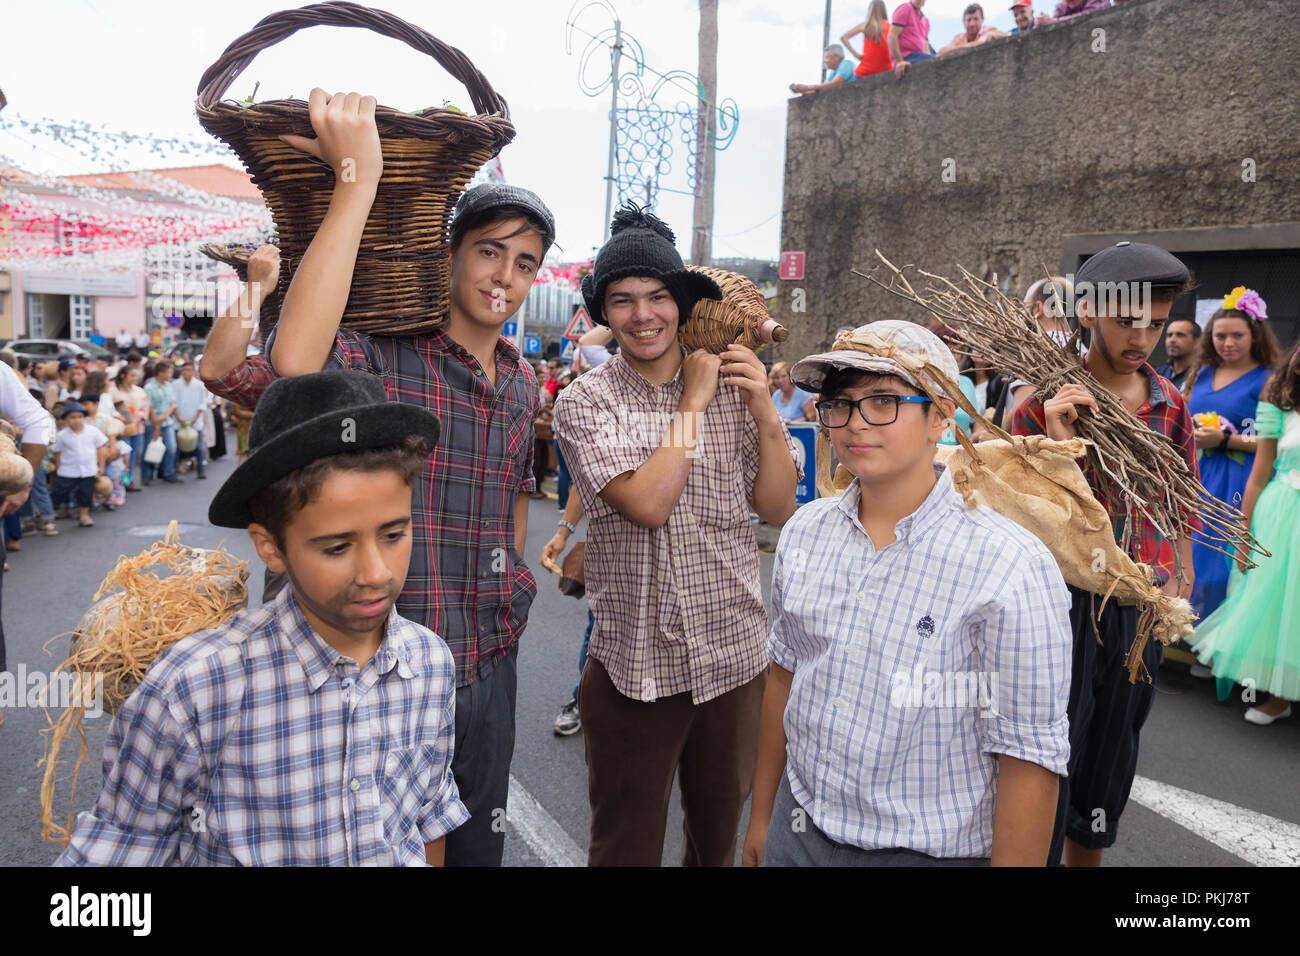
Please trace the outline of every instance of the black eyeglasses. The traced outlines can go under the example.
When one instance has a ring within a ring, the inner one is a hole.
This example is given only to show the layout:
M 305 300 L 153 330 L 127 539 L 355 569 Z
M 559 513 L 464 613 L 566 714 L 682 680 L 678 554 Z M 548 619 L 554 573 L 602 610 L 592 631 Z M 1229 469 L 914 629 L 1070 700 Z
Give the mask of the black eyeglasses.
M 856 408 L 860 416 L 870 425 L 879 426 L 893 424 L 897 419 L 901 403 L 927 404 L 932 400 L 926 397 L 881 393 L 856 400 L 842 399 L 831 399 L 815 403 L 820 423 L 829 428 L 839 428 L 849 424 L 852 412 Z

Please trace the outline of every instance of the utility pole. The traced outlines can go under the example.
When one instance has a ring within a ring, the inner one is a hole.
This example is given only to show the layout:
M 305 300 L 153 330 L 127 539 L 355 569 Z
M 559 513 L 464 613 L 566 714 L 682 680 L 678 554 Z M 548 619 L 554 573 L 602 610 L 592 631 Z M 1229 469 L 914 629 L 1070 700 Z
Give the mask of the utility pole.
M 826 80 L 825 73 L 824 52 L 826 48 L 830 43 L 830 28 L 832 12 L 832 0 L 826 0 L 825 6 L 823 40 L 822 49 L 819 53 L 818 60 L 818 72 L 816 75 L 820 78 L 819 82 Z
M 606 197 L 604 223 L 604 241 L 608 241 L 610 234 L 615 164 L 617 144 L 618 100 L 619 73 L 622 48 L 621 21 L 615 18 L 615 41 L 611 53 L 612 66 L 611 71 L 611 87 L 610 134 L 606 181 Z
M 691 264 L 707 266 L 712 262 L 712 221 L 714 209 L 714 176 L 716 152 L 717 94 L 718 0 L 699 0 L 700 21 L 699 32 L 699 101 L 696 144 L 697 148 L 693 238 L 691 256 Z

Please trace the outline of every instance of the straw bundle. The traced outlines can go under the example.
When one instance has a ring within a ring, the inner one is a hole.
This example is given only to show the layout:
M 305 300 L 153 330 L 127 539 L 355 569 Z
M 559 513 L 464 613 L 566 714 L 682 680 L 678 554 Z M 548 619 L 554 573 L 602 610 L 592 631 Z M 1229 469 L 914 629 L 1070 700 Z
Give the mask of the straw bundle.
M 18 493 L 31 486 L 33 478 L 33 472 L 30 462 L 17 452 L 14 439 L 10 433 L 13 429 L 4 422 L 6 428 L 0 430 L 0 497 Z
M 1251 555 L 1270 556 L 1251 535 L 1240 511 L 1208 494 L 1168 439 L 1152 431 L 1088 373 L 1077 356 L 1077 332 L 1063 345 L 1049 337 L 1023 303 L 961 268 L 961 285 L 920 269 L 919 274 L 933 281 L 922 293 L 916 291 L 901 271 L 876 250 L 890 274 L 887 283 L 854 269 L 855 273 L 925 309 L 949 326 L 961 352 L 982 354 L 994 368 L 1032 384 L 1039 396 L 1052 396 L 1068 383 L 1086 387 L 1097 399 L 1097 411 L 1081 407 L 1075 425 L 1077 435 L 1086 441 L 1085 462 L 1097 479 L 1099 498 L 1125 508 L 1122 548 L 1127 553 L 1139 515 L 1150 521 L 1164 538 L 1174 544 L 1177 579 L 1185 581 L 1178 543 L 1188 536 L 1228 556 L 1244 558 L 1248 567 L 1255 567 Z
M 177 522 L 170 522 L 165 538 L 133 558 L 121 557 L 94 595 L 95 602 L 70 636 L 69 657 L 57 668 L 73 673 L 75 686 L 85 690 L 102 687 L 104 710 L 113 714 L 140 683 L 156 657 L 185 636 L 220 625 L 247 604 L 247 563 L 223 551 L 192 548 L 180 544 Z M 76 781 L 88 748 L 82 719 L 89 700 L 79 693 L 55 721 L 47 712 L 47 741 L 41 792 L 41 834 L 43 840 L 67 842 L 71 834 Z M 53 802 L 59 753 L 67 737 L 74 731 L 80 736 L 80 750 L 72 771 L 66 826 L 53 821 Z
M 682 323 L 678 337 L 679 342 L 689 350 L 703 349 L 719 355 L 733 343 L 738 342 L 756 351 L 767 344 L 785 342 L 789 332 L 774 320 L 768 312 L 765 298 L 751 280 L 736 273 L 700 266 L 688 266 L 693 271 L 702 273 L 717 282 L 723 293 L 722 300 L 702 299 L 692 309 L 690 321 Z
M 1138 633 L 1126 660 L 1131 682 L 1146 676 L 1140 655 L 1150 635 L 1166 645 L 1191 633 L 1194 613 L 1187 601 L 1163 594 L 1150 567 L 1134 562 L 1117 544 L 1108 513 L 1094 495 L 1076 461 L 1090 446 L 1084 438 L 1059 443 L 1041 436 L 1011 436 L 982 416 L 951 379 L 929 361 L 901 349 L 870 331 L 840 336 L 831 350 L 850 349 L 893 358 L 906 368 L 931 400 L 950 399 L 999 439 L 974 445 L 965 432 L 954 424 L 958 447 L 940 447 L 936 457 L 947 462 L 955 487 L 970 508 L 982 504 L 1023 526 L 1050 549 L 1067 583 L 1103 596 L 1098 615 L 1109 599 L 1140 608 Z M 833 496 L 842 493 L 852 479 L 842 465 L 831 478 L 828 431 L 821 429 L 817 487 L 822 495 Z

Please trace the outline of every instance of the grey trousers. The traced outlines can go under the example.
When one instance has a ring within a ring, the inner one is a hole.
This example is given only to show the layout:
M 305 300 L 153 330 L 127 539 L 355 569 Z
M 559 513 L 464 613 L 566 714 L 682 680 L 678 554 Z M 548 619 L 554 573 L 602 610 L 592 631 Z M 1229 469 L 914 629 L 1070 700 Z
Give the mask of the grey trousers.
M 905 848 L 867 850 L 833 841 L 818 829 L 793 797 L 787 774 L 783 773 L 780 787 L 775 798 L 771 821 L 766 839 L 762 865 L 774 867 L 787 866 L 882 867 L 989 866 L 988 858 L 938 858 Z M 797 819 L 801 826 L 793 826 Z
M 452 769 L 460 797 L 471 816 L 470 820 L 447 836 L 445 846 L 445 866 L 500 867 L 503 859 L 509 776 L 515 741 L 518 642 L 517 642 L 488 675 L 456 690 L 455 741 Z

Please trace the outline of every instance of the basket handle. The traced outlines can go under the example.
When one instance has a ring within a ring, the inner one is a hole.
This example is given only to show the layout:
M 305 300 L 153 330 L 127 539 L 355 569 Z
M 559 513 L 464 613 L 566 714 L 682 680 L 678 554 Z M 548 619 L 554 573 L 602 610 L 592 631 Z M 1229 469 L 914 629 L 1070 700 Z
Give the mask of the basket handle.
M 221 55 L 204 73 L 199 82 L 198 103 L 201 108 L 210 110 L 259 52 L 287 38 L 303 28 L 319 25 L 359 27 L 402 41 L 418 51 L 429 55 L 467 88 L 475 111 L 481 115 L 499 114 L 509 120 L 508 105 L 481 73 L 460 50 L 445 44 L 422 29 L 384 11 L 341 0 L 332 0 L 267 15 L 247 32 L 232 42 Z

